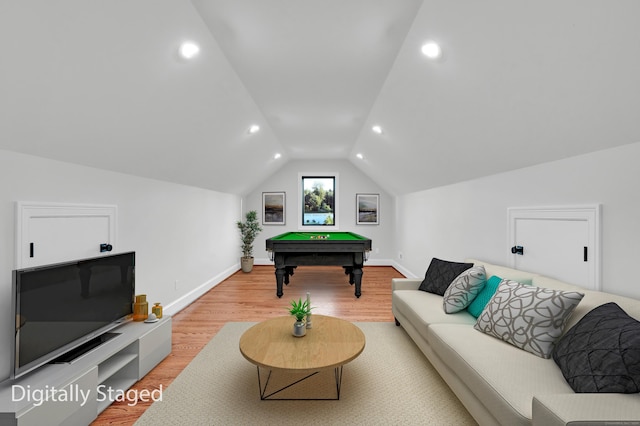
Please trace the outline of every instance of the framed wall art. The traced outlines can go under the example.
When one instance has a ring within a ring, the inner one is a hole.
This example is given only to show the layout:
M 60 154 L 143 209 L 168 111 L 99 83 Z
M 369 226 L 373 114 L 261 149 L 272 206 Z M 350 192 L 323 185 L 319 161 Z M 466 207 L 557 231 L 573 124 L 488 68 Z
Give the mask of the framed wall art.
M 356 209 L 357 213 L 356 222 L 357 225 L 379 225 L 379 194 L 356 194 Z
M 263 212 L 262 216 L 263 220 L 263 225 L 285 225 L 286 200 L 286 196 L 285 192 L 262 192 L 263 200 Z

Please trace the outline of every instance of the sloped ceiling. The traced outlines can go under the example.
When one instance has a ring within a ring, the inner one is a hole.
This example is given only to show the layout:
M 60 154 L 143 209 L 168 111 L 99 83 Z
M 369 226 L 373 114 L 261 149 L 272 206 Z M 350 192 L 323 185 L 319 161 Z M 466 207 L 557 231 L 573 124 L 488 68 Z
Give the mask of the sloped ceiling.
M 0 1 L 0 36 L 4 46 L 0 61 L 0 148 L 111 170 L 231 193 L 247 193 L 286 162 L 310 158 L 347 159 L 394 195 L 411 192 L 630 143 L 640 142 L 640 27 L 640 2 L 593 0 L 544 1 L 380 0 L 116 0 L 105 2 L 78 0 Z M 188 62 L 177 55 L 178 46 L 187 39 L 200 44 L 200 55 Z M 419 53 L 425 40 L 437 40 L 445 54 L 434 62 Z M 255 135 L 246 131 L 253 123 L 261 126 Z M 375 123 L 383 128 L 381 136 L 370 131 Z

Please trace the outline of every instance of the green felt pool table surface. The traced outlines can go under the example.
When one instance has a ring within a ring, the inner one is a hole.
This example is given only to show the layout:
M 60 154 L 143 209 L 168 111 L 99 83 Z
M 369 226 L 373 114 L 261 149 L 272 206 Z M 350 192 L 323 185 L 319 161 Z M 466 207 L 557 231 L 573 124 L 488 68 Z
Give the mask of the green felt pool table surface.
M 366 240 L 367 238 L 351 232 L 288 232 L 271 238 L 272 240 L 283 241 L 306 241 L 311 240 L 328 241 L 351 241 Z

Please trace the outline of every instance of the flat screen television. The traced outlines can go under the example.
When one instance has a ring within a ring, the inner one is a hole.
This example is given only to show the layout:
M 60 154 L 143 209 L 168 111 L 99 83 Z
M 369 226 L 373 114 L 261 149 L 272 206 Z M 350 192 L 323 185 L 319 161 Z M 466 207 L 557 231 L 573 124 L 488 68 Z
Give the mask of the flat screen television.
M 15 379 L 43 365 L 81 348 L 96 346 L 107 332 L 131 318 L 135 293 L 135 251 L 49 265 L 13 270 L 12 301 L 15 336 L 12 345 L 12 359 L 11 378 Z

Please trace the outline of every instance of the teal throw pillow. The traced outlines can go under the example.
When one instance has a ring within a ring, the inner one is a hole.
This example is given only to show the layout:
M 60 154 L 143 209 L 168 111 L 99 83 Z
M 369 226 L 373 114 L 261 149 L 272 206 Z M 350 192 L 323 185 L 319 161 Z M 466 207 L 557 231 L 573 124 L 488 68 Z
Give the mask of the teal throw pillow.
M 487 281 L 485 285 L 475 298 L 467 308 L 467 310 L 470 314 L 476 318 L 478 318 L 496 291 L 498 287 L 502 280 L 503 279 L 495 275 L 490 277 Z

